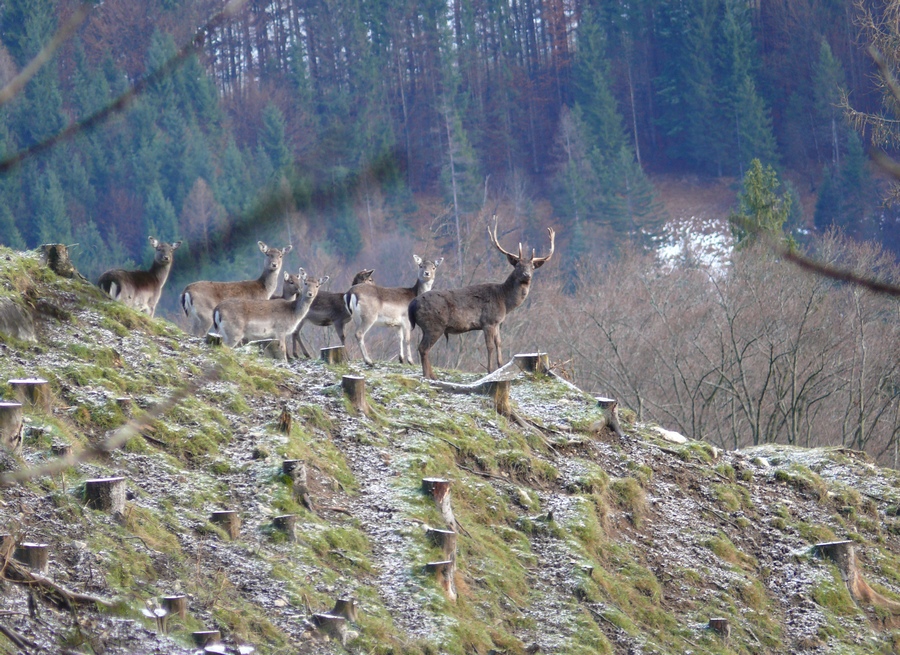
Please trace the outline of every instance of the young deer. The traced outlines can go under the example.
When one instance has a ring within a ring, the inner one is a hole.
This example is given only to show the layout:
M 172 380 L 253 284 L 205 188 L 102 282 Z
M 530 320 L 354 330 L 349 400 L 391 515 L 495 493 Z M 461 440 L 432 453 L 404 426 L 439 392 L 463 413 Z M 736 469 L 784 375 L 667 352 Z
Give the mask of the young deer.
M 178 241 L 172 244 L 161 242 L 151 236 L 148 241 L 155 250 L 153 263 L 148 271 L 139 270 L 131 271 L 120 269 L 112 269 L 103 273 L 98 280 L 98 286 L 113 299 L 118 300 L 139 311 L 143 311 L 153 317 L 164 285 L 169 275 L 174 259 L 174 251 L 179 248 L 182 242 Z
M 280 344 L 283 352 L 287 355 L 287 337 L 291 335 L 308 311 L 321 285 L 328 281 L 328 276 L 317 279 L 309 277 L 301 267 L 299 276 L 300 284 L 299 291 L 294 300 L 274 299 L 270 300 L 230 298 L 223 301 L 213 311 L 213 327 L 221 336 L 226 345 L 233 347 L 242 341 L 277 340 Z
M 308 359 L 311 355 L 301 337 L 301 330 L 306 323 L 326 327 L 333 324 L 342 346 L 345 342 L 344 325 L 352 319 L 344 303 L 344 293 L 322 291 L 316 297 L 308 313 L 301 322 L 293 336 L 293 346 L 296 353 L 297 345 Z M 351 287 L 360 284 L 375 284 L 371 277 L 375 269 L 367 269 L 357 273 L 351 283 Z
M 259 248 L 266 256 L 262 274 L 255 280 L 228 282 L 198 281 L 187 285 L 180 296 L 181 306 L 190 323 L 190 331 L 196 336 L 202 336 L 208 332 L 213 322 L 213 312 L 216 306 L 227 298 L 252 299 L 268 300 L 275 292 L 284 256 L 292 250 L 292 246 L 288 245 L 283 249 L 271 248 L 261 241 L 257 241 Z
M 411 330 L 407 310 L 410 301 L 431 289 L 435 280 L 436 269 L 442 263 L 443 258 L 432 261 L 426 261 L 413 254 L 418 270 L 417 282 L 411 287 L 381 287 L 377 285 L 361 284 L 354 286 L 344 294 L 345 305 L 356 326 L 355 335 L 366 364 L 373 365 L 366 348 L 364 340 L 366 333 L 375 325 L 397 328 L 400 345 L 400 362 L 412 363 L 410 343 Z
M 500 367 L 501 342 L 500 337 L 500 326 L 508 314 L 524 302 L 530 290 L 530 285 L 534 271 L 550 259 L 554 251 L 555 231 L 549 227 L 550 249 L 548 256 L 537 258 L 533 250 L 530 258 L 524 257 L 521 242 L 517 256 L 507 252 L 498 244 L 496 219 L 493 232 L 489 231 L 491 241 L 498 250 L 505 255 L 514 269 L 502 284 L 480 284 L 452 290 L 431 291 L 413 300 L 408 307 L 409 321 L 412 327 L 419 326 L 423 334 L 418 350 L 422 364 L 424 378 L 435 378 L 428 355 L 430 349 L 442 336 L 462 333 L 474 330 L 483 330 L 488 354 L 488 371 L 492 372 Z

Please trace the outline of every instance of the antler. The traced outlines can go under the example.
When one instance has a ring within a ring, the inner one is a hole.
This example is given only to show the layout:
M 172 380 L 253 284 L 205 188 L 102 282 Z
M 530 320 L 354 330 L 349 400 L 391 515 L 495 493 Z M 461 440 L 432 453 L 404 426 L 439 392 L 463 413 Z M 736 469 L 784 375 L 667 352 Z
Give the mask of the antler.
M 533 262 L 536 264 L 545 262 L 551 258 L 553 254 L 555 245 L 555 232 L 552 228 L 548 227 L 548 231 L 550 236 L 550 250 L 548 254 L 544 257 L 539 258 L 533 257 L 535 253 L 533 249 L 532 258 Z
M 522 247 L 520 242 L 519 247 L 519 254 L 515 255 L 503 249 L 499 244 L 496 232 L 497 232 L 497 217 L 495 213 L 494 217 L 494 222 L 493 233 L 489 226 L 489 235 L 494 246 L 502 253 L 508 257 L 514 259 L 522 259 Z

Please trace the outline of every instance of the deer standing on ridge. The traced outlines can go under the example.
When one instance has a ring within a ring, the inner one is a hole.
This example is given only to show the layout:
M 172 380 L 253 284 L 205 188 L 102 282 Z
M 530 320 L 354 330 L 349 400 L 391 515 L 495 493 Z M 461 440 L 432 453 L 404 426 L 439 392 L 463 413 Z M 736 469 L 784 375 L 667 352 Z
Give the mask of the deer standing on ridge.
M 359 284 L 354 286 L 344 294 L 345 305 L 356 326 L 355 335 L 366 364 L 373 365 L 364 342 L 365 335 L 375 325 L 397 328 L 400 344 L 400 362 L 411 364 L 412 360 L 410 343 L 411 331 L 407 309 L 411 300 L 431 289 L 435 280 L 436 269 L 442 263 L 443 257 L 431 262 L 424 260 L 416 255 L 412 255 L 418 267 L 417 282 L 411 287 L 383 287 L 372 284 Z
M 491 241 L 498 250 L 505 255 L 514 269 L 502 284 L 479 284 L 451 290 L 430 291 L 412 300 L 408 306 L 409 322 L 412 328 L 419 327 L 423 334 L 418 350 L 422 364 L 424 378 L 435 379 L 428 354 L 433 345 L 443 336 L 477 330 L 483 330 L 488 354 L 488 371 L 492 372 L 500 367 L 501 346 L 500 327 L 507 314 L 521 305 L 528 295 L 534 271 L 550 259 L 554 251 L 555 231 L 549 227 L 550 249 L 546 257 L 536 257 L 533 249 L 530 257 L 524 256 L 521 242 L 516 256 L 506 251 L 498 244 L 496 218 L 493 231 L 488 230 Z
M 222 337 L 223 343 L 232 347 L 244 341 L 254 341 L 270 339 L 278 341 L 284 354 L 288 354 L 286 341 L 306 314 L 317 294 L 320 286 L 329 280 L 328 276 L 317 279 L 308 276 L 301 267 L 299 275 L 300 287 L 294 300 L 276 299 L 246 299 L 230 298 L 222 301 L 213 311 L 213 327 Z
M 262 274 L 255 280 L 227 282 L 199 281 L 187 285 L 181 294 L 180 303 L 185 315 L 190 323 L 189 330 L 196 336 L 204 336 L 213 324 L 213 312 L 216 306 L 227 298 L 252 299 L 265 300 L 271 298 L 276 289 L 284 255 L 288 254 L 293 249 L 291 244 L 282 249 L 271 248 L 261 241 L 258 241 L 258 247 L 266 256 Z
M 105 271 L 98 280 L 98 286 L 113 299 L 118 300 L 136 310 L 146 312 L 153 318 L 164 285 L 169 275 L 174 259 L 174 251 L 181 247 L 181 240 L 171 244 L 162 242 L 151 236 L 148 240 L 155 250 L 153 263 L 148 271 L 139 270 L 131 271 L 120 269 L 113 269 Z
M 344 293 L 320 291 L 314 300 L 310 309 L 293 334 L 293 347 L 295 352 L 298 345 L 307 359 L 311 356 L 301 337 L 301 330 L 306 323 L 324 327 L 333 325 L 342 345 L 345 345 L 345 337 L 344 326 L 352 319 L 344 303 Z M 371 277 L 375 269 L 366 269 L 355 274 L 350 287 L 360 284 L 375 284 Z

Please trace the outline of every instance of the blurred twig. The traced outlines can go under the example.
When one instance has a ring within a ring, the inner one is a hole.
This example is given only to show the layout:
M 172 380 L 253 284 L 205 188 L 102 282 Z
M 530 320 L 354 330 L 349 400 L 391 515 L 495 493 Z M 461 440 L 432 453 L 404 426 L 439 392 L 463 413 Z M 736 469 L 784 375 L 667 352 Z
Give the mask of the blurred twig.
M 165 78 L 202 47 L 206 33 L 210 32 L 237 13 L 248 0 L 230 0 L 223 9 L 197 30 L 190 42 L 181 47 L 175 55 L 158 68 L 138 81 L 110 104 L 87 117 L 70 125 L 60 132 L 19 152 L 0 160 L 0 174 L 7 172 L 20 164 L 27 159 L 44 152 L 84 131 L 88 130 L 102 123 L 115 114 L 123 110 L 133 98 L 146 91 L 149 86 Z

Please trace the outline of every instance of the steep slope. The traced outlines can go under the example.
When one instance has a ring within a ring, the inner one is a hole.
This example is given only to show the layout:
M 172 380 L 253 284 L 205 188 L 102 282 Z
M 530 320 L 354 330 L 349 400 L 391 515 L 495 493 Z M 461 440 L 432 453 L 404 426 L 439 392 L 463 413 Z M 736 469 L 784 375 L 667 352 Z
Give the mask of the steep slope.
M 52 445 L 67 442 L 83 453 L 117 432 L 130 416 L 139 428 L 120 449 L 2 488 L 0 530 L 17 541 L 49 544 L 49 579 L 68 589 L 111 601 L 111 606 L 55 607 L 52 594 L 10 581 L 0 587 L 0 652 L 191 653 L 191 632 L 219 628 L 225 641 L 212 652 L 254 647 L 258 653 L 851 653 L 896 652 L 900 641 L 893 601 L 900 590 L 899 495 L 897 472 L 876 468 L 859 452 L 764 446 L 749 452 L 721 452 L 699 441 L 672 443 L 651 427 L 625 421 L 625 437 L 615 436 L 596 400 L 552 377 L 520 374 L 510 392 L 518 421 L 499 416 L 486 396 L 451 394 L 422 380 L 419 369 L 392 364 L 327 366 L 319 361 L 275 363 L 251 345 L 235 351 L 209 346 L 162 320 L 150 320 L 106 299 L 91 286 L 48 273 L 35 256 L 0 249 L 0 294 L 35 315 L 35 342 L 0 335 L 0 380 L 42 375 L 53 387 L 52 411 L 27 410 L 21 459 L 5 452 L 1 468 L 15 473 L 53 460 Z M 459 530 L 454 602 L 424 565 L 445 555 L 429 538 L 427 528 L 448 528 L 442 511 L 421 488 L 423 477 L 446 477 Z M 818 556 L 815 543 L 852 539 L 862 575 L 880 597 L 875 603 L 854 600 L 833 561 Z M 117 516 L 85 506 L 85 480 L 124 475 L 128 494 L 124 511 Z M 330 610 L 339 596 L 357 598 L 359 612 L 342 641 L 314 628 L 313 613 Z M 178 592 L 188 596 L 188 616 L 168 618 L 168 636 L 141 611 Z M 342 374 L 365 376 L 371 413 L 355 413 L 340 389 Z M 216 510 L 237 510 L 241 534 L 233 540 L 209 519 Z M 307 480 L 300 489 L 281 470 L 284 459 L 305 461 Z M 274 526 L 274 517 L 296 514 L 296 541 Z M 730 637 L 707 627 L 712 616 L 728 619 Z M 159 408 L 187 384 L 197 387 L 162 412 Z M 472 381 L 476 376 L 440 370 L 444 380 Z

